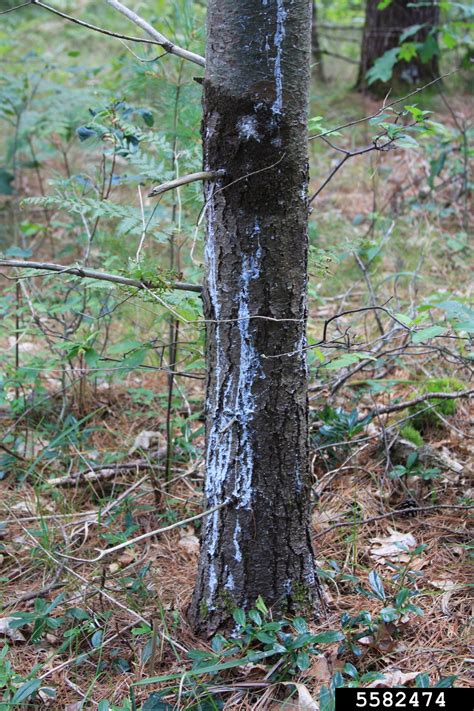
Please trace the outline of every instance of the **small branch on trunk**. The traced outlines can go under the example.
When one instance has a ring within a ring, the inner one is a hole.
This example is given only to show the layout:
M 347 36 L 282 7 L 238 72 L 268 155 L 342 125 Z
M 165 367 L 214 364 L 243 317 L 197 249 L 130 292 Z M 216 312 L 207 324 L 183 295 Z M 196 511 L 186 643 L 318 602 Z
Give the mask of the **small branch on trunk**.
M 220 170 L 218 171 L 202 171 L 186 175 L 164 183 L 154 188 L 148 193 L 148 197 L 155 197 L 168 191 L 196 181 L 214 180 L 225 175 L 225 170 Z
M 7 267 L 35 269 L 61 273 L 72 274 L 81 278 L 89 278 L 137 288 L 141 290 L 150 290 L 150 285 L 139 280 L 99 271 L 86 268 L 71 266 L 65 266 L 53 263 L 22 260 L 14 260 L 0 259 L 0 267 Z M 201 294 L 202 286 L 180 282 L 175 282 L 167 285 L 170 289 L 176 290 L 196 292 Z
M 205 66 L 205 59 L 201 56 L 178 46 L 174 44 L 158 31 L 143 18 L 117 0 L 107 0 L 108 4 L 125 16 L 152 37 L 156 43 L 163 47 L 169 53 L 190 61 L 203 67 Z

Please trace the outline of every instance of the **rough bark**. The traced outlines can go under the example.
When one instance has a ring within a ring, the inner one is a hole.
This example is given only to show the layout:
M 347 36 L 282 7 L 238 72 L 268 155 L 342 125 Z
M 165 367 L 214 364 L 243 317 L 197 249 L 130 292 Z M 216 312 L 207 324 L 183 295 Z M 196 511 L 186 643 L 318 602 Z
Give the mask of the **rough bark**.
M 203 144 L 205 170 L 226 170 L 225 177 L 205 186 L 207 211 L 206 276 L 203 297 L 207 325 L 206 506 L 227 502 L 226 506 L 209 517 L 203 529 L 198 577 L 189 615 L 196 631 L 209 634 L 227 622 L 233 606 L 249 608 L 260 594 L 272 608 L 289 611 L 314 606 L 316 585 L 309 524 L 309 482 L 307 436 L 307 373 L 305 353 L 308 197 L 307 119 L 311 41 L 311 0 L 210 0 L 208 5 L 206 74 L 204 84 Z
M 366 73 L 373 65 L 375 61 L 387 51 L 400 45 L 400 37 L 406 29 L 418 24 L 423 26 L 416 34 L 409 37 L 406 41 L 424 43 L 433 28 L 438 26 L 439 20 L 439 6 L 435 3 L 417 5 L 410 0 L 394 0 L 383 10 L 378 9 L 379 0 L 367 0 L 364 31 L 362 41 L 360 69 L 357 84 L 358 88 L 363 89 L 369 88 L 371 92 L 381 94 L 387 91 L 388 85 L 379 81 L 367 87 Z M 418 56 L 409 61 L 400 61 L 395 65 L 392 77 L 389 85 L 396 90 L 402 90 L 412 85 L 430 81 L 439 74 L 438 57 L 436 55 L 424 64 Z

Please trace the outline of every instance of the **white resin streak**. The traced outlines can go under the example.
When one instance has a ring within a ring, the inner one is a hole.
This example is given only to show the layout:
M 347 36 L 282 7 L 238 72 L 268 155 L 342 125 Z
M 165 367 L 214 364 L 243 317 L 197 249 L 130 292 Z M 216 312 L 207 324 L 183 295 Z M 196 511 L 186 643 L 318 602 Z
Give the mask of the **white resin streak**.
M 276 97 L 272 107 L 273 114 L 281 114 L 283 105 L 283 86 L 282 65 L 283 42 L 285 35 L 285 21 L 287 17 L 287 13 L 285 9 L 283 0 L 276 0 L 277 9 L 276 14 L 276 29 L 274 37 L 274 44 L 276 51 L 274 62 L 274 73 Z
M 214 390 L 212 397 L 211 423 L 206 456 L 206 481 L 205 490 L 208 506 L 216 506 L 224 501 L 224 483 L 230 474 L 234 475 L 234 493 L 238 501 L 237 508 L 250 508 L 252 496 L 253 452 L 251 437 L 251 424 L 255 406 L 252 388 L 256 377 L 264 377 L 258 353 L 253 343 L 250 328 L 250 283 L 259 277 L 262 251 L 258 242 L 259 226 L 256 221 L 252 236 L 256 241 L 256 247 L 252 255 L 242 255 L 238 317 L 238 327 L 240 338 L 240 352 L 239 377 L 236 386 L 230 378 L 225 387 L 221 403 L 220 396 L 224 378 L 223 360 L 225 356 L 222 348 L 220 323 L 215 324 L 216 363 L 215 367 Z M 208 226 L 205 253 L 207 267 L 209 296 L 216 320 L 222 318 L 218 294 L 218 285 L 215 225 L 215 204 L 210 187 L 208 196 Z M 212 610 L 217 584 L 215 561 L 219 536 L 219 510 L 206 520 L 206 537 L 209 541 L 208 551 L 210 563 L 207 603 Z M 239 540 L 241 529 L 237 521 L 233 539 L 235 562 L 242 563 L 242 556 Z M 234 442 L 235 432 L 240 432 L 238 442 Z

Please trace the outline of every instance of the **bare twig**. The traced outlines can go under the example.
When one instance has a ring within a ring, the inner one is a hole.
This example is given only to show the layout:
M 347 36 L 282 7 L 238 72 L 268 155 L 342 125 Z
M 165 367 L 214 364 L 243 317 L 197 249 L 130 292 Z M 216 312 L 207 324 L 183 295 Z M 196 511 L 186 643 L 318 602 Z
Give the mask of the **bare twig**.
M 151 464 L 144 459 L 139 459 L 131 462 L 119 463 L 112 465 L 91 466 L 90 469 L 81 471 L 69 476 L 55 478 L 48 480 L 48 484 L 54 486 L 75 486 L 84 482 L 92 482 L 111 478 L 115 475 L 132 470 L 143 469 L 160 469 L 162 465 L 156 464 Z M 164 452 L 160 450 L 159 455 L 164 456 Z
M 68 21 L 96 32 L 119 39 L 156 46 L 162 46 L 160 42 L 150 39 L 126 35 L 108 30 L 86 22 L 62 12 L 57 9 L 38 0 L 30 0 L 26 5 L 34 5 L 42 8 Z
M 355 60 L 346 56 L 323 49 L 320 49 L 320 53 L 329 56 L 339 59 L 340 59 L 349 63 L 359 66 L 360 62 L 357 60 Z
M 4 10 L 0 11 L 0 15 L 3 15 L 14 11 L 31 4 L 31 0 L 27 0 L 29 1 Z
M 12 260 L 0 259 L 0 267 L 10 267 L 35 269 L 70 274 L 83 278 L 89 278 L 134 287 L 138 289 L 144 289 L 148 290 L 154 287 L 139 280 L 81 267 L 73 266 L 65 266 L 53 263 L 45 262 L 38 262 L 22 260 Z M 202 290 L 202 286 L 187 283 L 177 282 L 165 285 L 170 289 L 200 293 Z
M 456 69 L 436 78 L 423 86 L 418 88 L 406 95 L 387 104 L 385 99 L 380 108 L 374 113 L 368 116 L 348 122 L 347 123 L 325 131 L 314 136 L 310 136 L 308 140 L 315 140 L 340 130 L 368 121 L 381 115 L 383 111 L 419 93 L 429 87 L 439 82 L 443 79 L 455 73 L 460 70 Z
M 430 400 L 444 399 L 471 398 L 474 394 L 474 389 L 470 389 L 462 391 L 447 393 L 428 393 L 408 401 L 403 402 L 381 408 L 372 410 L 369 414 L 373 416 L 378 416 L 403 410 L 414 405 Z
M 201 56 L 176 45 L 159 32 L 149 23 L 143 18 L 136 13 L 125 6 L 117 0 L 107 0 L 108 4 L 126 17 L 152 37 L 156 43 L 163 47 L 169 53 L 190 61 L 202 67 L 205 67 L 205 59 Z
M 25 593 L 14 600 L 13 604 L 17 605 L 21 602 L 24 602 L 44 596 L 53 590 L 64 586 L 66 581 L 59 581 L 64 569 L 62 564 L 57 571 L 52 582 L 42 588 Z
M 90 559 L 71 556 L 57 552 L 57 555 L 70 560 L 88 563 L 96 562 L 117 551 L 135 544 L 150 537 L 169 531 L 204 517 L 228 505 L 229 501 L 224 502 L 198 514 L 165 527 L 142 534 L 134 538 L 107 549 L 100 550 L 98 556 Z
M 348 151 L 339 147 L 334 146 L 330 144 L 334 149 L 345 154 L 341 161 L 336 165 L 322 184 L 312 196 L 309 200 L 309 204 L 317 197 L 332 179 L 339 170 L 349 158 L 365 154 L 374 151 L 387 151 L 396 147 L 394 144 L 395 138 L 389 140 L 382 144 L 379 144 L 379 140 L 385 136 L 379 136 L 374 139 L 372 144 L 370 145 L 355 151 Z M 324 136 L 326 134 L 320 134 L 320 137 Z
M 473 509 L 474 505 L 455 505 L 441 504 L 439 505 L 435 505 L 423 507 L 411 507 L 408 509 L 401 509 L 371 517 L 360 521 L 349 521 L 337 523 L 329 527 L 313 537 L 313 540 L 323 537 L 333 530 L 344 527 L 362 526 L 377 521 L 396 516 L 407 516 L 407 510 L 410 514 L 413 512 L 424 512 L 433 511 L 441 509 L 448 509 L 469 511 Z
M 55 563 L 58 568 L 62 567 L 75 578 L 80 580 L 90 588 L 99 593 L 113 604 L 130 614 L 134 618 L 148 625 L 148 620 L 134 610 L 128 607 L 106 591 L 94 585 L 86 578 L 60 561 L 47 549 L 40 542 L 31 532 L 17 520 L 24 533 L 32 540 L 36 547 L 44 552 L 47 557 Z M 175 640 L 160 630 L 159 632 L 160 636 L 173 646 L 175 646 L 183 652 L 187 653 L 187 649 Z M 40 677 L 42 679 L 48 676 L 58 669 L 68 665 L 71 661 L 68 661 L 56 668 L 47 672 Z M 92 653 L 98 650 L 92 650 Z

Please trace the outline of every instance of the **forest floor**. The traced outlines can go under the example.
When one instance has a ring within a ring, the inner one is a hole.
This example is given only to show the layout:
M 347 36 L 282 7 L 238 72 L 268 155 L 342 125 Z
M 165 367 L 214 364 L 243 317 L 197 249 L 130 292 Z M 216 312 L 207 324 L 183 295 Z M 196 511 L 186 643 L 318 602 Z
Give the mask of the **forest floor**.
M 156 690 L 170 688 L 169 694 L 150 708 L 167 708 L 310 709 L 307 693 L 316 700 L 337 672 L 365 686 L 413 686 L 419 674 L 428 674 L 430 686 L 445 681 L 461 687 L 471 686 L 469 634 L 471 607 L 467 564 L 471 549 L 468 516 L 472 501 L 471 476 L 474 448 L 472 400 L 462 397 L 424 417 L 411 408 L 379 415 L 358 426 L 366 413 L 423 395 L 423 382 L 444 380 L 448 391 L 469 389 L 469 368 L 435 350 L 417 348 L 412 359 L 402 333 L 387 343 L 400 351 L 397 360 L 379 359 L 352 373 L 355 361 L 326 379 L 311 360 L 311 469 L 313 480 L 313 538 L 321 588 L 321 608 L 309 624 L 310 632 L 339 631 L 345 639 L 323 645 L 304 672 L 269 678 L 272 665 L 260 661 L 195 677 L 182 676 L 190 667 L 189 650 L 209 652 L 210 644 L 194 637 L 185 618 L 196 573 L 201 518 L 153 536 L 93 562 L 99 551 L 202 512 L 203 459 L 202 380 L 190 381 L 173 416 L 176 447 L 169 480 L 163 477 L 166 375 L 141 370 L 130 373 L 122 382 L 83 383 L 77 394 L 76 419 L 91 431 L 85 458 L 79 437 L 68 444 L 68 464 L 47 454 L 55 433 L 41 429 L 46 420 L 55 421 L 62 401 L 50 396 L 47 409 L 32 408 L 26 415 L 2 417 L 3 428 L 21 430 L 24 446 L 17 476 L 7 471 L 0 483 L 0 591 L 3 607 L 0 636 L 8 646 L 8 657 L 0 658 L 0 677 L 5 688 L 18 689 L 30 679 L 39 680 L 36 707 L 76 711 L 88 708 L 137 708 Z M 359 158 L 351 159 L 321 198 L 311 217 L 312 245 L 332 256 L 323 265 L 318 252 L 311 264 L 309 340 L 319 340 L 324 321 L 341 312 L 364 307 L 373 289 L 377 303 L 411 304 L 444 291 L 463 299 L 473 298 L 469 278 L 469 250 L 462 241 L 463 205 L 453 204 L 454 185 L 441 186 L 437 198 L 447 213 L 433 212 L 424 189 L 431 161 L 402 149 L 393 156 L 371 155 L 373 171 Z M 332 325 L 340 338 L 351 328 L 368 342 L 378 331 L 372 314 L 358 314 L 356 324 L 347 312 Z M 364 250 L 367 242 L 384 248 L 374 271 L 360 269 L 350 247 L 356 233 Z M 335 165 L 331 156 L 314 147 L 312 161 L 322 176 Z M 399 434 L 408 417 L 420 423 L 418 446 Z M 387 214 L 382 240 L 370 242 L 375 211 Z M 354 96 L 355 114 L 366 115 L 378 109 L 381 103 Z M 466 111 L 464 96 L 450 100 L 458 116 Z M 449 125 L 451 112 L 438 106 L 438 114 Z M 172 679 L 135 685 L 147 679 L 169 675 Z M 35 349 L 35 340 L 31 336 L 21 347 Z M 356 138 L 364 143 L 365 123 Z M 53 396 L 55 381 L 44 385 Z M 390 157 L 391 172 L 383 172 Z M 438 341 L 448 349 L 449 339 Z

